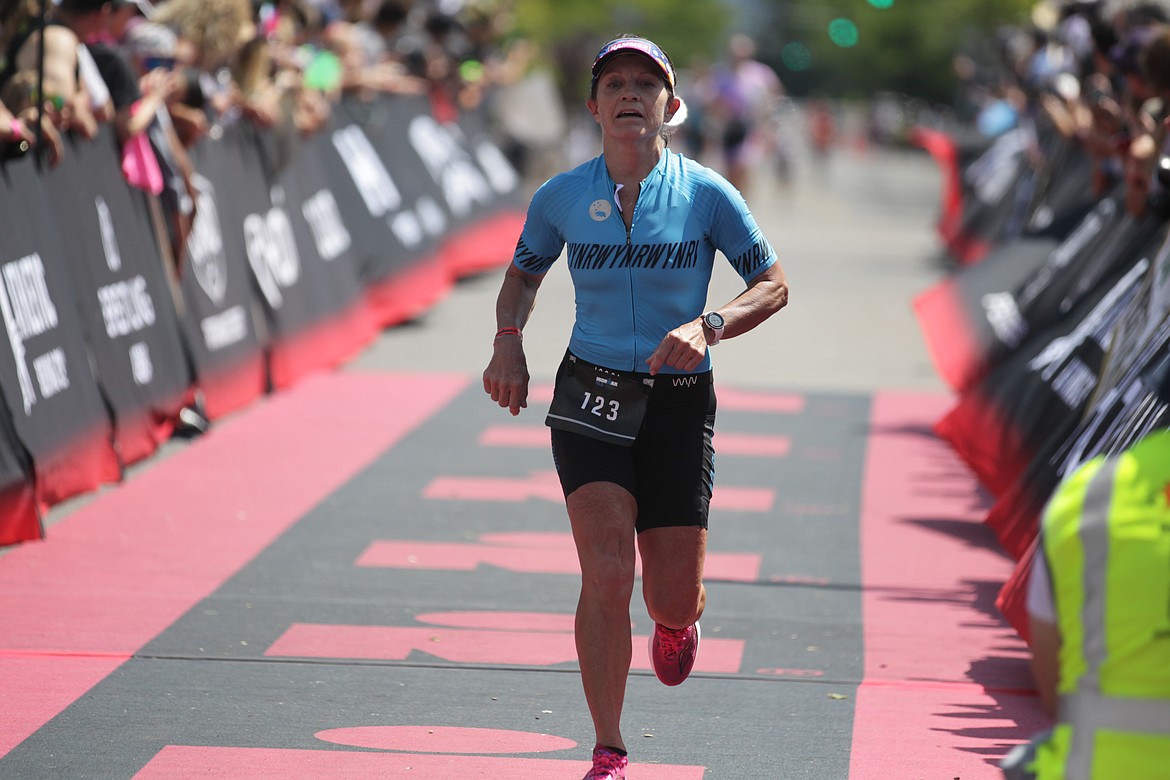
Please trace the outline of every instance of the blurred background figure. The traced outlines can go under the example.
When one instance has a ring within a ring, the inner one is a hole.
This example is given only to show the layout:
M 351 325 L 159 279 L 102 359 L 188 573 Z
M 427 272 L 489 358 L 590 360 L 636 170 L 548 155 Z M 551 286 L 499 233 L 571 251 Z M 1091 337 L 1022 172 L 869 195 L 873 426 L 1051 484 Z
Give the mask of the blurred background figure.
M 747 194 L 750 184 L 749 170 L 760 162 L 773 159 L 779 149 L 777 113 L 786 90 L 773 67 L 755 59 L 756 42 L 747 34 L 735 34 L 729 39 L 726 59 L 711 68 L 705 110 L 717 130 L 722 164 L 726 178 L 742 193 Z
M 818 98 L 810 102 L 807 107 L 807 118 L 810 146 L 814 163 L 823 165 L 827 161 L 837 138 L 837 126 L 832 106 L 826 100 Z

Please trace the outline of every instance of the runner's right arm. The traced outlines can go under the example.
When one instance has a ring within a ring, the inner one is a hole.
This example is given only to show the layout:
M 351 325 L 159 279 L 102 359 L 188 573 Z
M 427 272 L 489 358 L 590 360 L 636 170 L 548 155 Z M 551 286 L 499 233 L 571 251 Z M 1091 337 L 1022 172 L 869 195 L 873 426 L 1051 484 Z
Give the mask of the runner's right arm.
M 522 270 L 514 264 L 507 268 L 496 305 L 497 334 L 493 344 L 493 355 L 483 376 L 484 389 L 500 407 L 509 409 L 514 416 L 519 414 L 521 408 L 526 408 L 530 375 L 527 368 L 521 333 L 510 330 L 522 331 L 534 307 L 536 295 L 544 275 L 535 275 Z

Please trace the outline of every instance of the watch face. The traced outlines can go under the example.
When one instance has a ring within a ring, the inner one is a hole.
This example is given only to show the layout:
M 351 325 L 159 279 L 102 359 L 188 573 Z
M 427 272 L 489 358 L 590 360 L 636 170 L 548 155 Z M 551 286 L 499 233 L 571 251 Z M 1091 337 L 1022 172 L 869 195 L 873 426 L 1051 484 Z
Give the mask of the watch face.
M 713 329 L 717 330 L 724 327 L 725 320 L 718 312 L 709 312 L 705 318 L 708 325 Z

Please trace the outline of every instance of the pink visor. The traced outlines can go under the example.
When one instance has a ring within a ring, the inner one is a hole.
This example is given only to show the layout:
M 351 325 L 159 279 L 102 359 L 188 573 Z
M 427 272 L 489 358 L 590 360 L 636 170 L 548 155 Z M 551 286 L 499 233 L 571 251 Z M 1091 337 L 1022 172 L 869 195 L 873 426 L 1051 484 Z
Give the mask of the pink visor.
M 632 37 L 614 39 L 604 45 L 597 55 L 592 67 L 592 77 L 596 79 L 608 58 L 620 53 L 638 53 L 652 60 L 659 68 L 668 85 L 673 90 L 676 85 L 675 72 L 667 55 L 655 43 L 643 38 Z

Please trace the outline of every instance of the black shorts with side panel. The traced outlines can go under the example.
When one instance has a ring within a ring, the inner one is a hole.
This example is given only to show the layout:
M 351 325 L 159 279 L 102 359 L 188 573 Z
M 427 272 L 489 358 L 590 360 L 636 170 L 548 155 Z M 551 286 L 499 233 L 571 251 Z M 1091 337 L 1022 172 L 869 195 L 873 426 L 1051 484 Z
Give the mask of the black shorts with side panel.
M 711 371 L 700 374 L 680 375 L 659 374 L 649 395 L 646 413 L 636 440 L 630 447 L 607 443 L 576 433 L 553 429 L 551 433 L 553 458 L 566 498 L 581 486 L 595 482 L 609 482 L 621 486 L 634 496 L 638 505 L 637 532 L 660 527 L 693 526 L 707 528 L 714 473 L 714 450 L 712 442 L 717 403 Z

